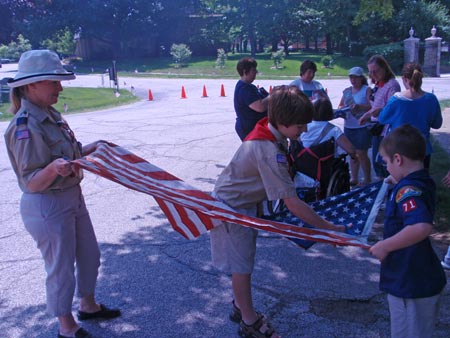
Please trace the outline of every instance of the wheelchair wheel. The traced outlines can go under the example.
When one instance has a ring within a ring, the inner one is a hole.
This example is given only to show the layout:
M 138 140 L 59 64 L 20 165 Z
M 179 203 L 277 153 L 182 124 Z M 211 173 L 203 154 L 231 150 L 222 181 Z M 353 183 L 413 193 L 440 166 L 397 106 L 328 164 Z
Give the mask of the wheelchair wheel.
M 339 170 L 335 172 L 334 172 L 328 184 L 326 197 L 328 197 L 341 194 L 350 190 L 350 176 L 348 170 L 347 171 L 343 170 Z

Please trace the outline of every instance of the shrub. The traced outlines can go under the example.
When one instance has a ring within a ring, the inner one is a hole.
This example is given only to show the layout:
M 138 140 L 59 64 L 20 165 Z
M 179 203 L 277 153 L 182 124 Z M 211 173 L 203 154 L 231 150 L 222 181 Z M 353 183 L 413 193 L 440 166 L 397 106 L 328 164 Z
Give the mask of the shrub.
M 223 48 L 219 48 L 218 50 L 217 48 L 217 55 L 216 64 L 216 68 L 224 68 L 226 60 L 227 60 L 227 55 L 224 49 Z
M 404 50 L 402 41 L 395 43 L 385 44 L 366 47 L 363 52 L 363 53 L 367 60 L 372 56 L 378 54 L 383 56 L 387 61 L 391 67 L 394 72 L 400 72 L 402 68 L 404 59 Z
M 30 50 L 31 50 L 32 47 L 29 41 L 30 40 L 25 39 L 21 34 L 19 34 L 17 40 L 17 42 L 13 41 L 7 45 L 0 45 L 0 57 L 5 58 L 13 59 L 14 60 L 18 60 L 23 52 Z
M 71 32 L 68 28 L 66 28 L 55 33 L 52 39 L 46 39 L 40 43 L 43 47 L 56 52 L 61 55 L 67 56 L 75 54 L 76 45 L 73 34 Z
M 333 59 L 330 55 L 326 55 L 321 58 L 321 62 L 324 66 L 326 68 L 332 68 L 332 64 L 334 60 Z
M 275 52 L 272 52 L 271 57 L 271 58 L 273 61 L 273 67 L 276 69 L 283 69 L 282 62 L 284 60 L 285 54 L 283 49 L 280 49 Z
M 192 53 L 188 46 L 184 44 L 172 44 L 170 53 L 172 56 L 174 60 L 175 64 L 175 68 L 179 68 L 182 66 L 186 65 L 187 61 L 191 58 Z

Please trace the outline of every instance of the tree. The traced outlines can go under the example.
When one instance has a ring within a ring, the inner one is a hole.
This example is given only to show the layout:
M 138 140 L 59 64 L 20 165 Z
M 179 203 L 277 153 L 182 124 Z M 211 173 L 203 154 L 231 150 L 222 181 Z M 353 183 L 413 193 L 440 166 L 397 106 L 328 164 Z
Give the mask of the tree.
M 66 29 L 59 31 L 55 33 L 53 39 L 46 39 L 40 44 L 46 48 L 55 51 L 60 54 L 66 55 L 70 55 L 74 54 L 75 50 L 75 45 L 74 36 L 72 32 L 67 28 Z
M 188 46 L 184 44 L 173 44 L 171 47 L 170 52 L 175 62 L 175 68 L 177 68 L 181 67 L 187 63 L 187 62 L 190 58 L 192 54 L 192 53 Z
M 398 32 L 403 35 L 398 36 L 399 39 L 406 38 L 410 27 L 413 27 L 415 31 L 415 35 L 423 39 L 431 36 L 430 30 L 434 25 L 438 30 L 438 36 L 446 38 L 450 38 L 450 17 L 448 9 L 444 5 L 439 2 L 414 1 L 409 3 L 409 7 L 400 9 L 394 20 L 398 22 Z
M 367 21 L 375 15 L 379 15 L 383 20 L 387 20 L 392 18 L 394 11 L 394 7 L 391 0 L 361 0 L 360 6 L 358 11 L 355 17 L 354 22 L 356 24 L 360 24 Z
M 328 55 L 336 49 L 346 52 L 353 45 L 371 45 L 404 40 L 411 25 L 416 31 L 416 35 L 422 38 L 428 37 L 430 28 L 436 24 L 439 36 L 447 40 L 450 36 L 449 10 L 450 0 L 413 0 L 333 0 L 281 0 L 277 1 L 261 0 L 72 0 L 42 0 L 38 1 L 18 0 L 0 0 L 0 42 L 7 44 L 22 34 L 35 49 L 44 44 L 54 49 L 70 51 L 71 46 L 62 46 L 60 39 L 68 41 L 66 34 L 76 35 L 88 40 L 92 46 L 105 46 L 95 57 L 118 57 L 156 55 L 159 51 L 168 56 L 172 44 L 187 43 L 197 55 L 215 55 L 218 48 L 246 53 L 248 45 L 252 54 L 263 50 L 265 45 L 271 44 L 273 52 L 277 50 L 280 40 L 284 45 L 284 53 L 289 54 L 288 45 L 292 42 L 304 39 L 308 48 L 310 41 L 318 41 L 318 37 L 326 37 Z
M 27 51 L 32 49 L 30 42 L 20 34 L 19 35 L 16 41 L 12 41 L 7 45 L 0 45 L 0 56 L 7 58 L 13 59 L 14 60 L 18 60 L 23 52 Z

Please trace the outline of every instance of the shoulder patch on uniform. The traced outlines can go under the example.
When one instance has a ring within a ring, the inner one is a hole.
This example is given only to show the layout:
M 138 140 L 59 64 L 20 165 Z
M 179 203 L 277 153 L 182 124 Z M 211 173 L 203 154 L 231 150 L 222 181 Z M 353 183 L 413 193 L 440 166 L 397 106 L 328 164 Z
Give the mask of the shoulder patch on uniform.
M 19 117 L 18 117 L 16 121 L 16 124 L 17 126 L 27 124 L 28 118 L 29 117 L 23 116 Z
M 28 115 L 27 111 L 24 111 L 19 114 L 21 115 L 17 117 L 16 122 L 17 129 L 15 133 L 16 138 L 17 140 L 28 139 L 30 138 L 30 133 L 27 125 L 28 121 Z
M 17 130 L 15 134 L 16 134 L 16 139 L 18 140 L 25 139 L 29 139 L 30 137 L 29 129 L 23 129 L 21 130 Z
M 419 196 L 422 195 L 422 190 L 414 186 L 404 186 L 398 190 L 395 198 L 396 202 L 397 203 L 398 203 L 406 199 L 407 198 L 415 196 Z
M 286 155 L 282 154 L 277 154 L 276 157 L 277 163 L 286 164 L 287 164 L 287 160 Z

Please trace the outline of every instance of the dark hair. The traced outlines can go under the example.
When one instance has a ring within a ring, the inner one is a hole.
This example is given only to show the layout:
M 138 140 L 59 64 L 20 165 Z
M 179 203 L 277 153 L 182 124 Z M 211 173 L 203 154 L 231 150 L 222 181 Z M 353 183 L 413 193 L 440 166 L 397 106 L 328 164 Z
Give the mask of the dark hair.
M 387 83 L 390 79 L 395 78 L 395 75 L 390 66 L 386 60 L 382 55 L 373 55 L 369 60 L 367 64 L 372 64 L 374 63 L 384 70 L 385 74 L 384 79 L 383 77 L 383 82 Z
M 280 124 L 288 127 L 294 125 L 311 123 L 314 109 L 310 100 L 297 86 L 282 85 L 274 88 L 268 99 L 268 118 L 270 123 L 277 128 Z
M 409 63 L 405 64 L 402 70 L 402 76 L 408 80 L 408 84 L 413 90 L 417 92 L 421 90 L 422 82 L 423 75 L 422 70 L 420 65 L 416 63 Z
M 368 85 L 368 81 L 366 77 L 367 76 L 361 75 L 363 76 L 349 75 L 350 76 L 348 77 L 353 76 L 357 77 L 361 79 L 361 84 L 364 85 Z
M 330 100 L 322 97 L 315 101 L 313 104 L 314 107 L 313 120 L 318 121 L 329 121 L 333 119 L 334 114 L 332 104 Z
M 243 74 L 248 72 L 253 68 L 257 69 L 257 62 L 254 58 L 248 57 L 244 57 L 238 61 L 236 69 L 240 76 L 241 76 L 245 75 Z
M 396 153 L 412 160 L 423 161 L 426 154 L 426 142 L 424 137 L 420 131 L 415 127 L 409 124 L 405 124 L 395 129 L 382 139 L 380 147 L 392 161 Z
M 310 69 L 314 71 L 314 73 L 317 72 L 317 67 L 315 63 L 313 61 L 309 60 L 304 60 L 300 67 L 300 76 L 302 76 L 306 71 Z

